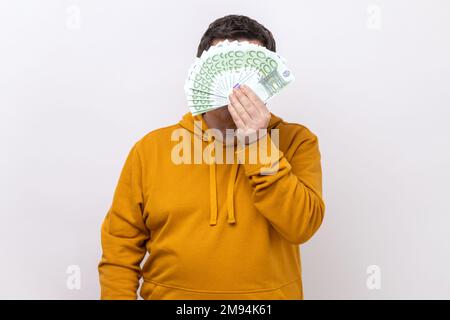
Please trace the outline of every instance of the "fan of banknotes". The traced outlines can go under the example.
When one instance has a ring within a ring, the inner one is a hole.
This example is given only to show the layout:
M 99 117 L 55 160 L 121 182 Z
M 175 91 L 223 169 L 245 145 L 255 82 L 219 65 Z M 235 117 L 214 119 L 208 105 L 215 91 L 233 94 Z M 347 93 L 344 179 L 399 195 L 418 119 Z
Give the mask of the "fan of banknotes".
M 234 41 L 224 40 L 204 51 L 200 57 L 196 59 L 189 69 L 184 88 L 187 98 L 190 111 L 193 115 L 201 114 L 229 104 L 229 96 L 235 86 L 247 84 L 259 97 L 262 101 L 267 102 L 281 90 L 295 79 L 291 71 L 287 68 L 285 60 L 276 53 L 262 46 L 245 41 Z

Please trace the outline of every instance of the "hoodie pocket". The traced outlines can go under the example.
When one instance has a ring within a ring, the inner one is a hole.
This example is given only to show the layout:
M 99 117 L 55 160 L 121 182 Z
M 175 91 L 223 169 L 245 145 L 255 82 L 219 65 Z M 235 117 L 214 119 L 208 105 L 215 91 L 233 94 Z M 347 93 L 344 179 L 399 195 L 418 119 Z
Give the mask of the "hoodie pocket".
M 231 300 L 303 300 L 302 282 L 299 278 L 286 284 L 281 287 L 274 289 L 242 292 L 224 291 L 220 292 L 206 291 L 199 291 L 165 285 L 159 285 L 153 282 L 144 282 L 141 291 L 141 296 L 146 300 Z
M 140 293 L 141 297 L 145 300 L 158 300 L 158 291 L 159 291 L 161 287 L 155 284 L 156 283 L 148 282 L 144 281 L 141 288 Z
M 302 283 L 301 279 L 297 279 L 297 280 L 290 283 L 278 289 L 279 293 L 284 296 L 284 300 L 303 300 L 303 292 Z

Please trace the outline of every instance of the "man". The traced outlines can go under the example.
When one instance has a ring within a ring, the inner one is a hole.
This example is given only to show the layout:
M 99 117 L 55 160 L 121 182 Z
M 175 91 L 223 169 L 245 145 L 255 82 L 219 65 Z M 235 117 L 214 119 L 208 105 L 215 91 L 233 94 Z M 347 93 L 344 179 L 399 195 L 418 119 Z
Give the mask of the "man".
M 249 87 L 241 86 L 230 95 L 230 104 L 200 115 L 185 114 L 179 123 L 150 132 L 133 146 L 124 165 L 115 193 L 112 205 L 102 225 L 102 240 L 103 254 L 99 266 L 102 299 L 136 299 L 140 276 L 144 281 L 139 292 L 144 299 L 303 299 L 299 245 L 310 239 L 320 226 L 324 216 L 320 155 L 317 137 L 303 125 L 286 122 L 268 111 L 267 107 Z M 214 21 L 202 37 L 197 56 L 220 40 L 248 40 L 275 52 L 275 42 L 270 31 L 256 21 L 244 16 L 230 15 Z M 140 265 L 147 251 L 150 255 L 141 269 Z M 217 155 L 225 155 L 229 161 L 221 161 Z

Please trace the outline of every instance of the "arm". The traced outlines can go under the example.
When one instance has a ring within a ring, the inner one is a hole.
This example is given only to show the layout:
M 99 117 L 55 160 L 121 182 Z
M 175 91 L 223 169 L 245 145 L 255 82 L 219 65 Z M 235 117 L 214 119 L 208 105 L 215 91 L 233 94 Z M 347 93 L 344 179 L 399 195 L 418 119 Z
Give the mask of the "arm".
M 131 149 L 123 168 L 115 191 L 112 204 L 103 222 L 101 229 L 101 240 L 103 252 L 101 260 L 98 266 L 101 290 L 101 299 L 136 299 L 141 273 L 140 264 L 144 257 L 146 252 L 145 244 L 149 237 L 149 232 L 145 225 L 142 209 L 143 205 L 142 184 L 142 167 L 136 145 Z
M 273 142 L 269 135 L 250 145 L 237 151 L 238 158 L 244 161 L 252 148 L 260 148 L 256 151 L 272 155 L 270 164 L 243 162 L 246 174 L 253 189 L 253 201 L 258 211 L 268 219 L 272 225 L 285 239 L 294 244 L 301 244 L 310 239 L 320 226 L 323 220 L 325 207 L 322 197 L 322 178 L 318 138 L 305 128 L 307 136 L 302 138 L 299 133 L 292 142 L 297 145 L 292 157 L 289 161 Z M 264 174 L 265 170 L 271 174 Z
M 272 116 L 264 103 L 248 86 L 244 85 L 240 88 L 235 88 L 230 96 L 230 103 L 228 109 L 237 127 L 237 135 L 241 143 L 236 153 L 240 163 L 243 163 L 246 174 L 253 189 L 253 200 L 258 211 L 268 219 L 272 225 L 285 239 L 294 244 L 301 244 L 309 240 L 322 223 L 325 208 L 322 196 L 320 155 L 317 137 L 305 128 L 296 131 L 296 135 L 290 139 L 295 151 L 289 162 L 268 135 L 266 131 L 261 133 L 261 129 L 266 129 Z M 256 151 L 258 155 L 269 156 L 269 168 L 259 156 L 257 161 L 245 161 Z M 257 138 L 256 142 L 252 136 Z

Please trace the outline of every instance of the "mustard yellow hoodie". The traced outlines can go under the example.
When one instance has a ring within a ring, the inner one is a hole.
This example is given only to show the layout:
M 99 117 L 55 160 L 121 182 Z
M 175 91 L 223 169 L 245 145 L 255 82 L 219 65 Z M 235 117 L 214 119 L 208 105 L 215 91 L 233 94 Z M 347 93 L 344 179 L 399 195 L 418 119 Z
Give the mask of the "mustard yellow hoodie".
M 325 208 L 322 196 L 321 160 L 317 137 L 304 126 L 286 122 L 272 113 L 267 136 L 247 146 L 227 144 L 212 134 L 202 116 L 186 113 L 179 123 L 150 132 L 133 146 L 122 170 L 111 206 L 102 225 L 101 234 L 103 252 L 99 267 L 101 299 L 136 299 L 140 276 L 144 281 L 139 292 L 144 299 L 303 299 L 299 245 L 309 240 L 322 223 Z M 253 156 L 255 150 L 270 157 Z M 147 251 L 149 255 L 141 269 L 140 265 Z

